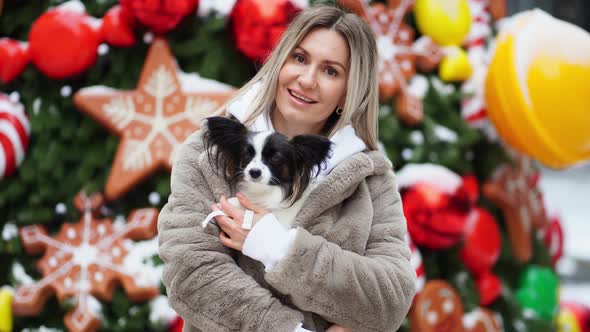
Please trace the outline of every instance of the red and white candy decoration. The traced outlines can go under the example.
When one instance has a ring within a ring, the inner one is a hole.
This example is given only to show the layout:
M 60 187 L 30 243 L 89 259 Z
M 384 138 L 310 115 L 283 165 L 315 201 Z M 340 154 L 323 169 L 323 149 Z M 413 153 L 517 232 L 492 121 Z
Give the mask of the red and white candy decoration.
M 559 260 L 563 255 L 564 249 L 564 234 L 560 219 L 556 216 L 553 216 L 547 225 L 539 231 L 539 236 L 542 237 L 544 242 L 548 249 L 551 259 L 552 265 L 555 266 Z
M 473 73 L 471 77 L 462 84 L 461 91 L 470 96 L 462 100 L 461 112 L 464 119 L 471 125 L 475 127 L 485 127 L 489 122 L 486 113 L 484 95 L 484 84 L 491 56 L 490 49 L 487 45 L 487 41 L 493 36 L 491 27 L 492 21 L 489 5 L 489 0 L 468 0 L 472 19 L 471 27 L 468 35 L 464 43 L 466 48 L 469 60 L 473 68 Z
M 27 148 L 30 135 L 30 124 L 24 110 L 24 106 L 20 103 L 11 101 L 8 96 L 0 93 L 0 179 L 13 174 L 24 159 Z

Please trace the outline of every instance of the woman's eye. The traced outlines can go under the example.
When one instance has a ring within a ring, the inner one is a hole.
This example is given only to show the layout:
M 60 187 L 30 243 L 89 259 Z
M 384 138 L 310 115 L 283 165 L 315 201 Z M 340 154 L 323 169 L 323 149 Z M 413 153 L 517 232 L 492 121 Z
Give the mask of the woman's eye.
M 331 76 L 335 76 L 339 73 L 334 69 L 329 67 L 326 69 L 326 73 Z
M 305 62 L 305 58 L 300 54 L 297 54 L 297 53 L 293 55 L 293 59 L 294 58 L 296 62 L 303 63 Z

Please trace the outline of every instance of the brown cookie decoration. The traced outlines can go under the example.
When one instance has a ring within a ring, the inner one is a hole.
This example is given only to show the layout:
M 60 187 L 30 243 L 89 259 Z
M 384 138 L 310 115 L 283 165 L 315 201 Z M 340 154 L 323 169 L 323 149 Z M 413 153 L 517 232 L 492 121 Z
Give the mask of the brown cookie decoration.
M 545 225 L 548 221 L 541 194 L 537 186 L 539 175 L 538 170 L 534 168 L 530 158 L 520 155 L 515 155 L 514 164 L 500 166 L 483 186 L 483 195 L 498 206 L 502 211 L 515 257 L 521 262 L 526 262 L 532 257 L 532 245 L 533 227 L 540 228 Z
M 409 314 L 410 326 L 410 332 L 498 332 L 502 331 L 502 326 L 492 311 L 483 308 L 479 308 L 467 314 L 464 314 L 464 308 L 459 296 L 449 283 L 443 280 L 429 280 L 422 291 L 416 296 Z
M 424 288 L 418 296 L 416 296 L 415 301 L 410 312 L 410 328 L 411 332 L 454 332 L 462 330 L 462 319 L 464 311 L 463 306 L 457 293 L 447 282 L 440 280 L 431 280 L 426 283 Z
M 379 91 L 381 101 L 386 101 L 394 96 L 399 119 L 410 126 L 422 122 L 422 101 L 419 97 L 410 95 L 409 81 L 416 73 L 417 67 L 423 71 L 429 71 L 436 68 L 444 56 L 442 50 L 429 38 L 421 38 L 415 42 L 415 31 L 403 21 L 414 1 L 406 0 L 393 0 L 387 1 L 387 5 L 380 3 L 374 3 L 370 5 L 366 1 L 358 0 L 338 0 L 341 4 L 362 17 L 372 29 L 375 35 L 378 49 Z
M 106 184 L 105 193 L 107 199 L 112 200 L 120 197 L 161 168 L 171 169 L 176 150 L 189 135 L 200 128 L 200 122 L 206 117 L 210 115 L 232 96 L 235 90 L 218 82 L 213 82 L 179 72 L 169 47 L 164 39 L 157 38 L 153 42 L 149 50 L 136 90 L 126 91 L 97 86 L 80 89 L 74 96 L 74 103 L 82 111 L 122 138 Z

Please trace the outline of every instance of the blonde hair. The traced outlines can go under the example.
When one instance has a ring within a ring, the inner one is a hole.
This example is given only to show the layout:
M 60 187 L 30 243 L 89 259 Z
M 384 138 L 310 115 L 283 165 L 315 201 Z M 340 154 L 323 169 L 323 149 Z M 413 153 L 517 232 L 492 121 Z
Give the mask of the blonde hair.
M 371 29 L 361 18 L 340 8 L 327 5 L 318 5 L 303 10 L 295 17 L 270 55 L 258 73 L 247 83 L 227 102 L 215 113 L 222 114 L 231 103 L 242 96 L 251 86 L 260 81 L 262 84 L 259 95 L 255 96 L 250 106 L 253 110 L 243 122 L 249 127 L 262 112 L 270 112 L 274 107 L 278 77 L 281 69 L 286 60 L 293 50 L 310 31 L 319 28 L 326 28 L 340 33 L 347 41 L 350 51 L 350 63 L 347 84 L 346 100 L 342 112 L 330 128 L 324 128 L 327 137 L 331 137 L 335 132 L 350 122 L 357 134 L 364 142 L 370 150 L 378 150 L 377 139 L 378 133 L 377 122 L 379 106 L 378 96 L 377 65 L 377 46 Z

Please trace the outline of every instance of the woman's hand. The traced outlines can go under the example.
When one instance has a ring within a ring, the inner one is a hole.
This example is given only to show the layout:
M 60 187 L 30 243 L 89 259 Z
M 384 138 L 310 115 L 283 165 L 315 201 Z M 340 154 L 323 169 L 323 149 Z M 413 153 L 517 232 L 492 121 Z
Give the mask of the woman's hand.
M 246 238 L 251 230 L 242 228 L 245 210 L 236 207 L 229 203 L 226 198 L 222 195 L 219 206 L 215 204 L 211 206 L 213 211 L 220 210 L 224 212 L 227 216 L 216 216 L 215 218 L 222 231 L 220 232 L 219 236 L 222 244 L 227 247 L 237 250 L 241 252 Z M 265 215 L 269 212 L 250 203 L 240 192 L 237 195 L 238 200 L 243 207 L 254 212 L 252 227 Z
M 326 331 L 327 332 L 350 332 L 352 331 L 346 328 L 335 324 L 335 325 L 330 326 Z

